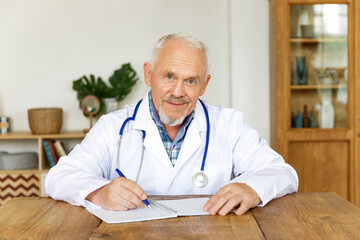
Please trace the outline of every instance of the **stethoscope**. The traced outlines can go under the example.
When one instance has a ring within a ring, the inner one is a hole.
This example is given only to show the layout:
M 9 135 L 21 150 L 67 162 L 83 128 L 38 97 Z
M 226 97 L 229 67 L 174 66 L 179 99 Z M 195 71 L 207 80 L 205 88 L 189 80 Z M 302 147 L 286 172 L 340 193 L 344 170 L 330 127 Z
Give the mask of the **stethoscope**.
M 199 99 L 200 102 L 204 110 L 205 115 L 206 119 L 207 128 L 206 139 L 205 148 L 204 152 L 200 171 L 195 173 L 192 178 L 192 183 L 193 181 L 194 186 L 201 188 L 206 186 L 208 183 L 208 178 L 206 174 L 204 173 L 204 169 L 205 165 L 209 142 L 210 132 L 210 126 L 208 112 L 206 107 L 204 103 Z M 121 127 L 119 132 L 119 136 L 116 159 L 118 160 L 119 158 L 119 153 L 121 144 L 121 140 L 123 136 L 125 127 L 128 122 L 130 121 L 134 121 L 135 120 L 138 109 L 142 101 L 142 98 L 136 105 L 134 111 L 133 116 L 127 118 L 123 123 Z M 141 158 L 138 172 L 135 181 L 137 182 L 141 169 L 143 161 L 144 146 L 143 144 L 142 149 Z M 146 135 L 146 132 L 143 130 L 141 130 L 142 134 L 142 139 L 143 143 Z

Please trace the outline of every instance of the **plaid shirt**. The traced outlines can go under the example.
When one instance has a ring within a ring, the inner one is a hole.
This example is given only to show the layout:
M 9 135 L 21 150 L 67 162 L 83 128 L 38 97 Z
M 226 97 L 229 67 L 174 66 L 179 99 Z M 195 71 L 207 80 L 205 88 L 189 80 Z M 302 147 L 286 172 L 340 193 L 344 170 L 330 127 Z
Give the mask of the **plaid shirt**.
M 152 101 L 151 93 L 150 91 L 148 95 L 149 97 L 149 103 L 150 113 L 157 127 L 165 148 L 171 162 L 174 167 L 178 156 L 183 142 L 187 131 L 187 129 L 190 123 L 194 117 L 195 111 L 193 110 L 191 114 L 185 119 L 185 122 L 177 134 L 175 139 L 174 142 L 172 141 L 165 130 L 164 125 L 160 122 L 159 118 Z

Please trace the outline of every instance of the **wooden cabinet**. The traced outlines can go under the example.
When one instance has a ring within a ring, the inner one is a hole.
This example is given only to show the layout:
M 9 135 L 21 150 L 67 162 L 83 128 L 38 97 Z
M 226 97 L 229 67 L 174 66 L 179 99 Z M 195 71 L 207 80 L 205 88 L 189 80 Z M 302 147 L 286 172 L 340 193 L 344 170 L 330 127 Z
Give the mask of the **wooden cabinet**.
M 271 59 L 270 74 L 271 82 L 270 86 L 271 96 L 271 144 L 296 170 L 299 176 L 299 191 L 313 192 L 318 191 L 335 192 L 360 207 L 360 146 L 359 142 L 360 108 L 359 60 L 360 34 L 360 2 L 353 0 L 270 0 L 270 53 Z
M 0 141 L 37 141 L 38 162 L 38 166 L 36 169 L 16 170 L 0 170 L 0 205 L 14 197 L 25 196 L 40 196 L 44 195 L 43 188 L 43 181 L 49 169 L 49 164 L 45 156 L 45 153 L 43 147 L 43 141 L 49 139 L 53 140 L 57 139 L 67 141 L 65 140 L 76 139 L 80 140 L 85 137 L 85 133 L 82 131 L 64 131 L 59 134 L 38 135 L 34 135 L 29 132 L 8 132 L 10 133 L 0 135 Z M 5 149 L 0 149 L 4 151 Z

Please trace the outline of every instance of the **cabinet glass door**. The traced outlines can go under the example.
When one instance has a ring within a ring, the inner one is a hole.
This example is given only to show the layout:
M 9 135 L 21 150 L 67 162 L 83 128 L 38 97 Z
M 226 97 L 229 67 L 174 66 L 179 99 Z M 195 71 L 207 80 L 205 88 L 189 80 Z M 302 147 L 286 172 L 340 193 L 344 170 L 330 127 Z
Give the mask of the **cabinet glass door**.
M 327 129 L 348 127 L 348 9 L 346 4 L 315 4 L 311 5 L 291 5 L 290 21 L 290 70 L 291 88 L 291 128 L 323 128 Z

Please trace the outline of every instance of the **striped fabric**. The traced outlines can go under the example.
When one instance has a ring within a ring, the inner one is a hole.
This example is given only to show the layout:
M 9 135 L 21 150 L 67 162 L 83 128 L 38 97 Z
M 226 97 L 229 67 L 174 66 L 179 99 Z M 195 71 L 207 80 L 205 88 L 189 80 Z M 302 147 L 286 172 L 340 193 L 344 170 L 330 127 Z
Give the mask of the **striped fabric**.
M 37 174 L 28 173 L 23 174 L 13 173 L 4 173 L 0 175 L 0 206 L 12 198 L 19 197 L 28 197 L 39 196 L 41 195 L 40 188 L 40 180 Z

